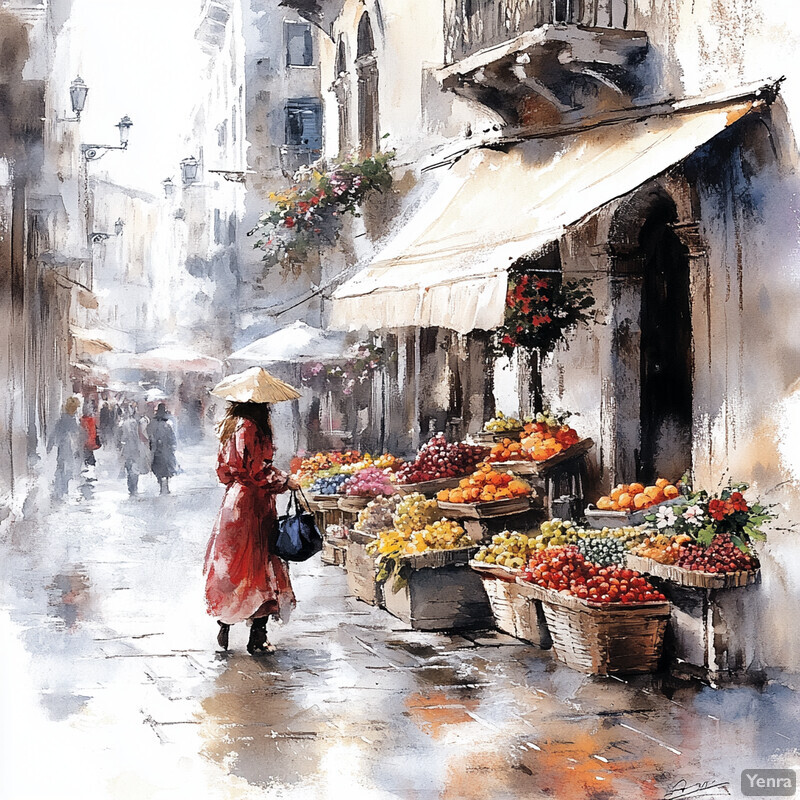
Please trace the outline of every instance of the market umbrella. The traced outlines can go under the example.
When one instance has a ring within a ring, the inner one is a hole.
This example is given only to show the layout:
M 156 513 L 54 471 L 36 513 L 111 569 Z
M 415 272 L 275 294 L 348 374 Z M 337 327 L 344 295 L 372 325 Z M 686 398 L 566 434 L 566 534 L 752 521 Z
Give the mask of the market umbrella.
M 226 362 L 244 362 L 254 365 L 263 365 L 277 363 L 291 363 L 342 358 L 345 348 L 346 333 L 326 331 L 308 325 L 301 321 L 297 321 L 267 336 L 258 339 L 228 356 Z
M 291 386 L 276 378 L 264 369 L 260 367 L 254 367 L 240 373 L 226 377 L 211 390 L 211 394 L 222 399 L 232 402 L 274 403 L 296 399 L 300 397 L 299 392 Z
M 187 372 L 210 373 L 220 372 L 223 364 L 220 360 L 179 345 L 167 345 L 139 353 L 121 353 L 108 356 L 108 362 L 112 369 L 135 369 L 162 372 Z

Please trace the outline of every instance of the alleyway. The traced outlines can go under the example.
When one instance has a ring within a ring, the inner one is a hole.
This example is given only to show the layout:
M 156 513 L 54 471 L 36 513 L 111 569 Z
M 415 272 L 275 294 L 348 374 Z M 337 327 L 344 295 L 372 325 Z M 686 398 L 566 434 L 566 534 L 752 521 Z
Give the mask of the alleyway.
M 129 500 L 114 465 L 102 451 L 94 490 L 14 529 L 2 545 L 2 728 L 4 761 L 15 766 L 0 777 L 0 796 L 6 800 L 133 798 L 421 798 L 554 798 L 598 800 L 737 796 L 741 767 L 792 766 L 800 743 L 800 711 L 787 689 L 665 689 L 649 678 L 627 681 L 591 679 L 555 664 L 551 656 L 496 633 L 450 636 L 407 632 L 388 614 L 344 597 L 344 573 L 317 560 L 293 569 L 300 607 L 289 625 L 275 632 L 278 653 L 255 660 L 245 653 L 246 630 L 233 628 L 231 652 L 216 653 L 214 623 L 204 615 L 200 569 L 205 543 L 221 493 L 214 482 L 212 449 L 208 443 L 179 453 L 184 472 L 175 481 L 173 496 L 157 497 L 154 480 L 144 480 L 142 496 Z M 731 784 L 702 793 L 667 793 L 680 780 Z

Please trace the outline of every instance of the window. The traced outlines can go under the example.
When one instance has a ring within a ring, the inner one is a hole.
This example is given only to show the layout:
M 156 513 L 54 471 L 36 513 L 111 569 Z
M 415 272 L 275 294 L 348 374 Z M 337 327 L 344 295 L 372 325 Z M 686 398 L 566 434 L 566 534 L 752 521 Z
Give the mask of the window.
M 360 20 L 357 33 L 357 55 L 356 64 L 358 91 L 358 122 L 359 146 L 362 156 L 372 155 L 379 147 L 379 137 L 378 68 L 374 52 L 375 46 L 369 15 L 365 11 Z
M 312 98 L 288 100 L 286 107 L 286 144 L 312 150 L 320 150 L 322 146 L 322 110 L 320 101 Z
M 313 66 L 313 44 L 311 26 L 303 23 L 285 22 L 287 48 L 286 61 L 287 66 Z

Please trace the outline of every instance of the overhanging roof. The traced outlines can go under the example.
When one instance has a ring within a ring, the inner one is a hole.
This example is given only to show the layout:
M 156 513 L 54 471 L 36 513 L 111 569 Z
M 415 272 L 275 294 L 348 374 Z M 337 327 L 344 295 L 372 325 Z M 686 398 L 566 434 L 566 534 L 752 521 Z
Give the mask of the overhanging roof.
M 558 239 L 569 227 L 608 202 L 625 195 L 681 161 L 749 112 L 759 101 L 750 97 L 586 130 L 556 137 L 533 139 L 509 146 L 506 151 L 483 148 L 468 153 L 450 168 L 432 197 L 371 265 L 340 286 L 333 294 L 332 326 L 343 329 L 441 326 L 463 333 L 476 329 L 491 329 L 503 323 L 508 267 L 517 259 Z

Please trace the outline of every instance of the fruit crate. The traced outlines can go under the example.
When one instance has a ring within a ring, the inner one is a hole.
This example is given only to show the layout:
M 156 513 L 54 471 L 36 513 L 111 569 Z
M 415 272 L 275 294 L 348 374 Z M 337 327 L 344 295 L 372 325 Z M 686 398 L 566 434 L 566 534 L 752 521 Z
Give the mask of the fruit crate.
M 347 559 L 347 540 L 327 538 L 323 539 L 323 547 L 321 553 L 321 559 L 323 564 L 345 567 Z
M 585 513 L 587 523 L 591 528 L 600 529 L 606 527 L 613 528 L 643 525 L 646 521 L 645 516 L 656 512 L 659 507 L 670 506 L 685 502 L 685 497 L 677 497 L 649 507 L 634 512 L 603 510 L 590 506 L 586 508 Z
M 477 548 L 463 548 L 458 550 L 432 551 L 418 555 L 406 556 L 401 559 L 401 574 L 404 579 L 398 587 L 394 578 L 390 577 L 383 589 L 384 608 L 413 629 L 429 631 L 444 631 L 465 629 L 488 628 L 493 627 L 493 618 L 489 601 L 480 578 L 468 565 Z
M 668 581 L 681 586 L 705 589 L 725 589 L 740 588 L 760 582 L 760 570 L 746 570 L 724 573 L 711 573 L 688 569 L 674 565 L 663 564 L 653 559 L 638 556 L 628 553 L 626 557 L 626 567 Z
M 397 484 L 396 488 L 399 494 L 404 495 L 419 493 L 429 497 L 433 496 L 441 490 L 454 488 L 458 487 L 460 480 L 468 476 L 460 476 L 406 484 Z
M 504 432 L 497 432 L 483 431 L 469 435 L 469 439 L 476 445 L 491 445 L 499 443 L 506 439 L 514 440 L 518 440 L 522 437 L 524 430 L 520 428 Z
M 315 504 L 318 510 L 323 511 L 334 510 L 338 509 L 338 502 L 341 496 L 342 495 L 331 495 L 313 494 L 311 497 L 311 501 Z
M 594 445 L 593 439 L 584 439 L 558 454 L 544 461 L 519 460 L 513 461 L 490 462 L 494 468 L 515 473 L 521 475 L 535 475 L 545 477 L 551 472 L 557 470 L 575 459 L 582 459 Z
M 347 577 L 348 594 L 371 605 L 379 606 L 383 605 L 383 591 L 376 579 L 378 570 L 374 556 L 367 553 L 366 547 L 374 538 L 356 531 L 349 531 L 348 536 L 347 556 L 345 565 Z
M 371 497 L 344 496 L 339 498 L 337 505 L 338 509 L 341 511 L 352 514 L 357 514 L 366 507 L 373 498 Z
M 498 565 L 488 565 L 478 561 L 471 561 L 470 566 L 481 578 L 493 613 L 496 629 L 543 649 L 550 649 L 552 642 L 545 618 L 541 600 L 529 597 L 516 582 L 517 571 Z
M 438 502 L 439 509 L 448 517 L 454 519 L 481 519 L 508 516 L 514 514 L 524 513 L 533 507 L 530 497 L 514 498 L 477 503 L 462 503 Z
M 527 596 L 542 601 L 544 614 L 551 637 L 556 658 L 572 668 L 585 673 L 602 675 L 611 674 L 649 673 L 657 669 L 662 655 L 664 636 L 671 611 L 670 602 L 656 602 L 640 604 L 611 604 L 597 605 L 567 594 L 544 588 L 518 578 L 517 583 Z

